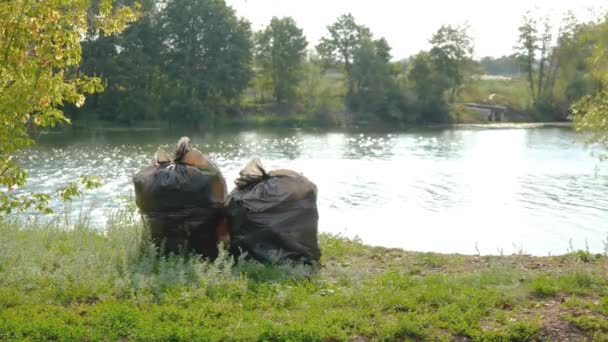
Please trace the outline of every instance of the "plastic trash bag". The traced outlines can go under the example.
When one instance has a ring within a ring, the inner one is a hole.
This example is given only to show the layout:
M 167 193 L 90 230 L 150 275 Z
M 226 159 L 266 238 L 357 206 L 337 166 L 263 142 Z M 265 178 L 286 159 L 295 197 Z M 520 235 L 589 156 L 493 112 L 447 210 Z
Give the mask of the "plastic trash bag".
M 226 209 L 228 220 L 228 230 L 231 237 L 231 252 L 237 256 L 244 252 L 252 258 L 262 262 L 272 262 L 290 260 L 313 264 L 318 261 L 321 254 L 318 242 L 318 230 L 317 189 L 316 185 L 299 173 L 289 170 L 281 170 L 266 172 L 258 159 L 254 159 L 240 172 L 240 176 L 235 182 L 237 186 L 229 195 L 226 202 Z
M 133 177 L 137 204 L 150 228 L 152 241 L 157 245 L 163 247 L 165 252 L 172 252 L 176 253 L 194 251 L 212 259 L 218 256 L 217 246 L 219 242 L 229 243 L 223 205 L 227 192 L 225 179 L 216 165 L 196 149 L 189 147 L 189 140 L 186 136 L 177 143 L 174 159 L 160 149 L 155 156 L 154 164 L 143 169 Z

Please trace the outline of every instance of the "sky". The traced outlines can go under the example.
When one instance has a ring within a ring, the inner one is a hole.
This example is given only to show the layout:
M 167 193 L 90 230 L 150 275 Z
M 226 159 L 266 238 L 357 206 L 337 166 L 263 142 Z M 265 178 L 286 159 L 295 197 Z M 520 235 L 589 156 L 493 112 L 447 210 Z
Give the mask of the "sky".
M 235 9 L 238 15 L 247 18 L 255 31 L 265 27 L 274 16 L 280 17 L 289 16 L 294 18 L 307 37 L 312 48 L 327 31 L 326 27 L 335 21 L 339 15 L 351 12 L 359 24 L 368 26 L 376 38 L 385 37 L 393 49 L 392 54 L 394 59 L 406 58 L 420 51 L 429 49 L 428 41 L 434 32 L 443 24 L 460 25 L 468 22 L 471 34 L 475 42 L 475 57 L 511 55 L 517 39 L 517 29 L 525 12 L 531 10 L 543 15 L 549 15 L 557 29 L 564 14 L 570 10 L 581 19 L 588 20 L 593 17 L 590 11 L 608 8 L 608 0 L 460 0 L 456 1 L 444 0 L 251 0 L 226 0 Z

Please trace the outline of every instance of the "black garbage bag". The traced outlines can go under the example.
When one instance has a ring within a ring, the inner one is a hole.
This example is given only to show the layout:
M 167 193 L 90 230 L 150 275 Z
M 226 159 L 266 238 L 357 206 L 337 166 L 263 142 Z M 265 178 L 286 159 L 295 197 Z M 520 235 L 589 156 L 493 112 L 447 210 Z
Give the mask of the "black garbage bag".
M 230 253 L 237 256 L 244 252 L 253 259 L 263 262 L 290 261 L 300 261 L 311 264 L 318 261 L 321 254 L 318 242 L 318 230 L 317 189 L 316 185 L 299 173 L 288 170 L 281 170 L 266 172 L 258 159 L 254 159 L 240 172 L 240 176 L 235 182 L 237 186 L 229 195 L 226 202 L 228 229 L 231 239 Z
M 164 251 L 177 253 L 194 251 L 210 258 L 216 258 L 218 253 L 217 246 L 219 241 L 228 242 L 225 216 L 223 206 L 227 190 L 225 180 L 217 166 L 198 151 L 188 146 L 189 138 L 182 138 L 176 147 L 175 159 L 171 160 L 162 154 L 157 153 L 154 164 L 143 169 L 133 177 L 137 204 L 149 226 L 152 240 L 156 245 L 164 247 Z

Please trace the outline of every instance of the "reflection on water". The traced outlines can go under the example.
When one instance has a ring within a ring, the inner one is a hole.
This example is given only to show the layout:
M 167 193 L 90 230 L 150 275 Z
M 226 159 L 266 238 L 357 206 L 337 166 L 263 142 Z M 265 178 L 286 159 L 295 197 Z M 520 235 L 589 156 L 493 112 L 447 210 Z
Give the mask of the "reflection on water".
M 424 251 L 474 253 L 476 244 L 482 253 L 510 252 L 520 245 L 527 252 L 540 255 L 566 253 L 571 239 L 576 249 L 588 246 L 594 253 L 603 251 L 608 225 L 608 172 L 596 172 L 597 162 L 569 129 L 539 128 L 534 129 L 482 130 L 463 129 L 418 131 L 402 133 L 382 133 L 310 132 L 298 131 L 189 134 L 192 140 L 218 163 L 230 184 L 251 157 L 260 157 L 268 168 L 290 168 L 300 171 L 317 183 L 319 189 L 320 227 L 322 231 L 361 237 L 366 243 Z M 172 145 L 180 136 L 161 132 L 116 132 L 87 135 L 47 135 L 34 150 L 22 155 L 19 159 L 32 176 L 28 187 L 40 191 L 51 191 L 80 175 L 100 175 L 105 186 L 89 193 L 83 202 L 76 203 L 69 209 L 73 212 L 92 210 L 93 221 L 102 225 L 108 212 L 125 204 L 117 195 L 132 195 L 131 176 L 150 161 L 158 145 Z M 52 203 L 59 211 L 65 207 L 60 203 Z

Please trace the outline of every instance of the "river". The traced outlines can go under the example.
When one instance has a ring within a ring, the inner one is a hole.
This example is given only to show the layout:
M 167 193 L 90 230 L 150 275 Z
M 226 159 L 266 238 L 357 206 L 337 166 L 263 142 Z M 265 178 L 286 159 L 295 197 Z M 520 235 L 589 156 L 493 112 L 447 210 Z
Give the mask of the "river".
M 404 248 L 408 250 L 474 254 L 527 253 L 538 255 L 563 254 L 573 248 L 603 253 L 608 232 L 608 165 L 601 165 L 570 128 L 519 128 L 503 129 L 451 128 L 369 133 L 291 130 L 208 133 L 190 133 L 191 141 L 217 162 L 231 187 L 240 170 L 251 157 L 260 157 L 267 169 L 288 168 L 301 172 L 315 182 L 319 189 L 320 231 L 360 237 L 367 244 Z M 158 145 L 173 145 L 179 134 L 157 131 L 105 132 L 44 134 L 35 148 L 18 158 L 31 175 L 28 190 L 51 191 L 80 175 L 97 175 L 102 177 L 104 185 L 70 206 L 56 202 L 52 204 L 57 211 L 67 210 L 73 214 L 89 213 L 93 223 L 102 227 L 108 214 L 133 199 L 131 176 L 150 162 Z

